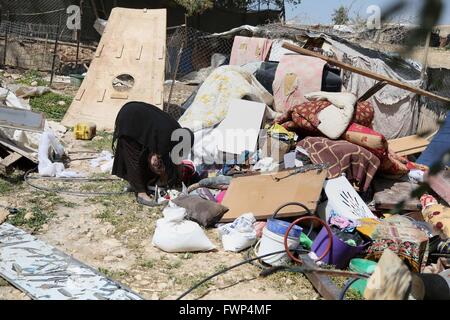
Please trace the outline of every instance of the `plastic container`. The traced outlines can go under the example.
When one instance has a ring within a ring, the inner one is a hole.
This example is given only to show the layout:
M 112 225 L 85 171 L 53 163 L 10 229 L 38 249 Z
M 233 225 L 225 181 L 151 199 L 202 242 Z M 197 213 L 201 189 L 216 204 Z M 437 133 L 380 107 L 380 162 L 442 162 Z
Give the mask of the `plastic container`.
M 80 87 L 85 77 L 85 76 L 77 74 L 70 74 L 70 77 L 71 83 L 73 86 Z
M 259 249 L 258 252 L 258 257 L 267 254 L 284 250 L 284 236 L 290 224 L 284 221 L 275 219 L 268 219 L 265 227 L 264 227 Z M 262 258 L 262 261 L 273 266 L 277 266 L 286 265 L 290 259 L 285 251 L 278 254 Z M 296 249 L 299 245 L 300 236 L 303 229 L 295 225 L 289 233 L 288 244 L 289 249 Z
M 79 123 L 74 126 L 74 130 L 75 138 L 78 140 L 89 140 L 96 136 L 96 124 L 92 123 Z
M 352 271 L 360 273 L 372 274 L 375 270 L 377 263 L 373 261 L 365 259 L 361 259 L 355 258 L 350 261 L 349 268 Z M 358 280 L 352 284 L 350 288 L 355 290 L 358 291 L 362 296 L 364 293 L 365 289 L 367 285 L 367 279 L 360 279 Z
M 344 242 L 338 237 L 333 233 L 333 240 L 331 248 L 329 252 L 321 261 L 325 263 L 331 265 L 335 265 L 337 268 L 342 269 L 346 268 L 349 264 L 350 260 L 356 256 L 364 250 L 367 244 L 362 245 L 358 246 L 351 246 Z M 312 247 L 312 251 L 318 256 L 322 256 L 326 249 L 328 244 L 328 234 L 326 229 L 322 228 L 313 243 Z

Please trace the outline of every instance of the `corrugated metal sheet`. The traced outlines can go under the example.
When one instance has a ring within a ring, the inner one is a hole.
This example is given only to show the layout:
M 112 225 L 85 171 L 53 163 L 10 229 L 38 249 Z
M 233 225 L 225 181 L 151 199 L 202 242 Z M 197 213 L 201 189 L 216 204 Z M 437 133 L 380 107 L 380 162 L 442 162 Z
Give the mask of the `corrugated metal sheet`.
M 2 277 L 34 299 L 47 300 L 143 300 L 143 298 L 124 286 L 102 275 L 92 268 L 75 259 L 18 228 L 4 222 L 0 227 L 0 276 Z

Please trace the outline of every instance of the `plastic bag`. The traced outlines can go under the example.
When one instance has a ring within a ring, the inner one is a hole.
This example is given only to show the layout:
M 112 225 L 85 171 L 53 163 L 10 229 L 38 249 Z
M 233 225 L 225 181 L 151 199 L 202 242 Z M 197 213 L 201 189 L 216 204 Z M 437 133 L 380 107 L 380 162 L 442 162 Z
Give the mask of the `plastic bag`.
M 232 223 L 227 224 L 223 225 L 218 228 L 219 234 L 221 235 L 223 246 L 226 251 L 238 252 L 246 249 L 251 246 L 255 243 L 257 239 L 257 235 L 256 231 L 254 227 L 255 219 L 252 213 L 248 213 L 240 216 Z
M 156 229 L 152 241 L 153 245 L 166 252 L 185 252 L 208 251 L 215 249 L 215 247 L 205 234 L 202 228 L 196 223 L 192 221 L 184 220 L 186 213 L 186 209 L 171 204 L 163 210 L 164 218 L 160 219 L 156 222 Z

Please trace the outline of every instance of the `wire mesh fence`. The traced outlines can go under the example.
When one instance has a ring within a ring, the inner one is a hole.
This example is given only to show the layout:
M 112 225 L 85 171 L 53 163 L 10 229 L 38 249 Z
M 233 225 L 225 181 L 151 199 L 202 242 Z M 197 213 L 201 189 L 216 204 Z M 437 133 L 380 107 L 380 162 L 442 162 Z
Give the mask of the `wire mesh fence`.
M 0 25 L 0 58 L 3 65 L 12 66 L 25 69 L 50 70 L 52 64 L 54 48 L 54 42 L 57 37 L 58 30 L 57 26 L 40 24 L 25 24 L 8 21 L 3 21 Z
M 190 73 L 199 71 L 202 69 L 210 67 L 212 63 L 212 59 L 215 54 L 219 54 L 228 57 L 231 52 L 233 40 L 222 37 L 217 37 L 209 33 L 203 32 L 189 27 L 181 26 L 173 30 L 168 34 L 167 41 L 166 80 L 176 79 L 180 79 Z

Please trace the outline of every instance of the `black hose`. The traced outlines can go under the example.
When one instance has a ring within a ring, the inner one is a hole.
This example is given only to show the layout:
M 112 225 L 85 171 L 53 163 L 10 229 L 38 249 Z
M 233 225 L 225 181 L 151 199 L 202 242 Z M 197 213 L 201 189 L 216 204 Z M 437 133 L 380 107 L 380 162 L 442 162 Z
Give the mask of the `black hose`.
M 354 283 L 358 280 L 361 280 L 358 278 L 352 278 L 354 279 L 350 279 L 346 284 L 343 289 L 340 293 L 339 298 L 339 300 L 344 300 L 345 296 L 345 295 L 353 283 Z
M 258 260 L 262 258 L 286 252 L 285 250 L 281 250 L 283 251 L 279 251 L 267 254 L 253 258 L 249 259 L 247 259 L 239 263 L 222 270 L 211 275 L 202 280 L 178 297 L 176 300 L 180 300 L 187 295 L 199 287 L 206 282 L 210 280 L 215 277 L 227 272 L 242 265 Z M 304 251 L 300 249 L 301 250 L 292 250 L 295 251 Z

